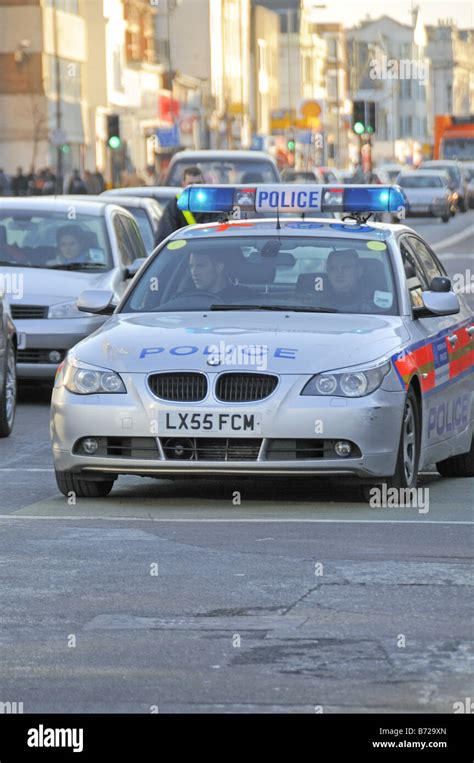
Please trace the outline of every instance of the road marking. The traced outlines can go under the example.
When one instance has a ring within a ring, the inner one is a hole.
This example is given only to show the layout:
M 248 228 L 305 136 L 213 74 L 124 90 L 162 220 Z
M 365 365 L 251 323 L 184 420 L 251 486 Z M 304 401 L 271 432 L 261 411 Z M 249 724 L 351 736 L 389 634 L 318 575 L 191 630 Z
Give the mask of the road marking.
M 474 525 L 474 521 L 426 520 L 380 520 L 362 519 L 358 520 L 338 519 L 292 518 L 199 518 L 165 518 L 143 517 L 67 516 L 41 515 L 18 515 L 14 513 L 0 516 L 0 520 L 8 520 L 15 519 L 20 521 L 25 519 L 63 521 L 108 521 L 133 522 L 180 523 L 261 523 L 324 523 L 347 524 L 387 524 L 458 525 Z
M 456 244 L 473 234 L 474 234 L 474 224 L 469 226 L 462 231 L 431 245 L 437 247 L 435 249 L 442 248 Z
M 0 472 L 19 472 L 17 471 L 26 472 L 54 472 L 54 468 L 24 468 L 20 466 L 15 468 L 0 468 Z

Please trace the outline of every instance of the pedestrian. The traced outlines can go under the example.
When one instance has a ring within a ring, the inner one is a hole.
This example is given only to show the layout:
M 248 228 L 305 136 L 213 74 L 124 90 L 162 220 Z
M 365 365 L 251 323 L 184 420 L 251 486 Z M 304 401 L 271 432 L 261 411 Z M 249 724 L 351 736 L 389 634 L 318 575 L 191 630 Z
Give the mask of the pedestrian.
M 0 196 L 8 196 L 10 193 L 10 182 L 8 177 L 5 173 L 3 169 L 4 168 L 0 168 Z
M 148 186 L 156 186 L 158 183 L 158 177 L 154 165 L 147 165 L 143 174 L 144 183 Z
M 105 181 L 102 173 L 96 168 L 94 175 L 96 182 L 98 190 L 97 193 L 102 193 L 105 189 Z
M 160 220 L 155 240 L 155 246 L 162 242 L 166 237 L 176 230 L 191 224 L 212 222 L 216 220 L 216 214 L 194 213 L 187 211 L 181 211 L 178 207 L 177 202 L 180 192 L 175 197 L 171 199 L 166 206 Z M 189 185 L 205 183 L 201 170 L 196 166 L 191 166 L 184 169 L 182 183 L 183 188 Z
M 11 184 L 12 194 L 15 196 L 26 196 L 28 188 L 28 182 L 26 176 L 23 174 L 21 166 L 17 168 L 17 173 L 13 179 Z
M 84 170 L 84 186 L 85 184 L 87 194 L 95 195 L 100 193 L 97 180 L 95 175 L 88 170 Z
M 30 196 L 35 195 L 35 190 L 36 176 L 34 166 L 31 166 L 28 175 L 26 176 L 27 180 L 27 195 Z
M 87 194 L 86 185 L 81 177 L 78 169 L 74 169 L 70 180 L 67 186 L 66 194 Z
M 44 175 L 44 180 L 42 190 L 42 195 L 54 195 L 56 192 L 56 177 L 50 168 L 46 168 Z

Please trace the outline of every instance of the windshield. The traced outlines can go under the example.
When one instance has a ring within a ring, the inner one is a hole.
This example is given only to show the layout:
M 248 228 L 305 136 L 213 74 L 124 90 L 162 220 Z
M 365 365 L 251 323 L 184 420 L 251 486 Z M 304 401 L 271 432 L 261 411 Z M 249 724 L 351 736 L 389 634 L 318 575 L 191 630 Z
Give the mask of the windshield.
M 449 176 L 451 181 L 458 183 L 460 180 L 460 172 L 457 166 L 449 165 L 443 165 L 436 162 L 436 165 L 430 164 L 425 164 L 420 167 L 420 169 L 434 169 L 447 172 Z
M 111 269 L 112 265 L 104 217 L 77 214 L 69 221 L 67 212 L 38 212 L 30 210 L 0 210 L 0 264 L 20 267 L 43 268 L 59 270 L 103 271 Z
M 442 144 L 443 157 L 447 159 L 456 159 L 460 161 L 470 161 L 474 160 L 474 138 L 454 138 L 450 139 L 445 139 Z
M 190 166 L 198 166 L 203 174 L 205 183 L 214 184 L 266 183 L 280 183 L 278 171 L 270 160 L 266 161 L 259 160 L 237 159 L 231 161 L 211 159 L 194 162 L 187 159 L 183 159 L 176 162 L 167 181 L 167 186 L 181 186 L 184 170 Z
M 379 240 L 325 237 L 282 236 L 268 238 L 268 236 L 171 240 L 153 259 L 127 298 L 121 312 L 185 312 L 207 310 L 290 310 L 397 315 L 397 303 L 387 244 Z M 160 284 L 160 289 L 149 285 Z
M 154 247 L 154 240 L 153 231 L 147 214 L 144 209 L 137 207 L 128 207 L 128 210 L 132 213 L 136 220 L 147 252 L 151 252 Z
M 437 176 L 424 176 L 420 174 L 416 174 L 404 177 L 400 176 L 398 180 L 398 185 L 405 188 L 425 188 L 442 187 L 443 184 L 441 178 Z

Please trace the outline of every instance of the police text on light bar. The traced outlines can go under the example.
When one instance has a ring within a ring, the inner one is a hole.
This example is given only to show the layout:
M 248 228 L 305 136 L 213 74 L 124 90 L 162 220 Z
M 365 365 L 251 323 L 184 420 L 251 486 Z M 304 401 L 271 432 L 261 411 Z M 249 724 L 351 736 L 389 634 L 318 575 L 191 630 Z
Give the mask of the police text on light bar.
M 203 185 L 189 186 L 183 191 L 178 199 L 178 207 L 182 210 L 213 213 L 231 212 L 237 209 L 244 211 L 271 212 L 315 213 L 329 211 L 358 214 L 368 214 L 380 212 L 389 212 L 404 217 L 406 198 L 400 186 L 368 185 L 315 185 L 285 184 L 273 185 L 268 184 L 251 187 L 242 185 Z

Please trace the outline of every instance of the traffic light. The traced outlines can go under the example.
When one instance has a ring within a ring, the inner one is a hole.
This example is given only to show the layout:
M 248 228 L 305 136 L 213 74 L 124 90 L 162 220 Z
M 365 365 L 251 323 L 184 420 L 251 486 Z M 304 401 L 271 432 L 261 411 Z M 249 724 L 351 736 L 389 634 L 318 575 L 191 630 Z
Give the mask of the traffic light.
M 119 115 L 115 114 L 108 114 L 107 117 L 107 142 L 110 148 L 115 149 L 119 148 L 121 146 L 120 131 L 120 126 Z
M 295 151 L 295 140 L 291 138 L 289 140 L 288 138 L 287 145 L 288 151 L 292 153 Z
M 374 133 L 376 129 L 375 116 L 375 102 L 369 101 L 353 101 L 353 132 L 360 136 L 364 133 Z
M 367 116 L 366 133 L 374 133 L 376 129 L 375 114 L 375 102 L 367 102 Z
M 353 130 L 357 135 L 361 135 L 365 130 L 365 101 L 353 101 Z

